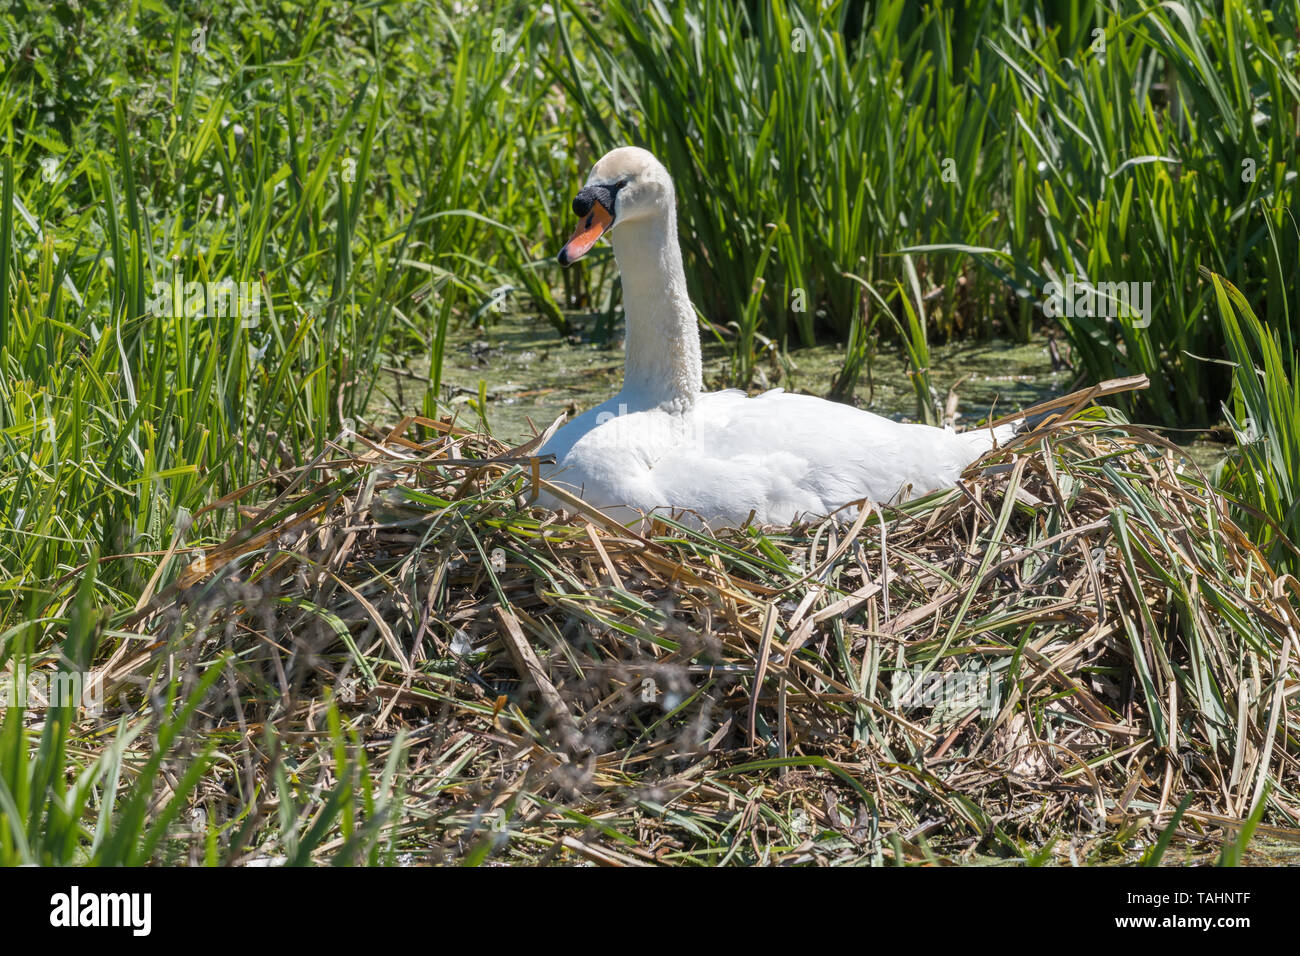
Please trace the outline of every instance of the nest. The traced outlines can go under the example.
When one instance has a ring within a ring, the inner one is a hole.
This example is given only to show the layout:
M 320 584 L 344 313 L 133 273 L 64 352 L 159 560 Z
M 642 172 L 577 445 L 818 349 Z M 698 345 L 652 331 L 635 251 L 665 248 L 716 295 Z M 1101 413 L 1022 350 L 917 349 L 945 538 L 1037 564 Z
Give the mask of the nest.
M 600 863 L 927 859 L 1011 855 L 1059 841 L 1059 853 L 1118 858 L 1150 845 L 1162 829 L 1214 848 L 1259 806 L 1266 831 L 1290 840 L 1297 818 L 1296 581 L 1278 577 L 1234 522 L 1230 505 L 1164 441 L 1089 404 L 1104 386 L 1049 403 L 1045 423 L 971 467 L 958 487 L 895 507 L 854 506 L 844 521 L 710 533 L 664 518 L 632 531 L 577 502 L 567 516 L 529 507 L 538 482 L 535 457 L 447 423 L 411 417 L 358 451 L 332 446 L 318 459 L 213 507 L 239 512 L 241 529 L 190 566 L 136 618 L 157 641 L 150 650 L 114 658 L 104 670 L 128 707 L 132 677 L 221 664 L 226 675 L 205 698 L 203 738 L 237 739 L 239 756 L 210 770 L 196 798 L 223 819 L 246 814 L 282 760 L 327 776 L 332 761 L 321 731 L 330 713 L 371 760 L 393 760 L 392 843 L 442 860 L 467 854 L 536 860 L 582 857 Z

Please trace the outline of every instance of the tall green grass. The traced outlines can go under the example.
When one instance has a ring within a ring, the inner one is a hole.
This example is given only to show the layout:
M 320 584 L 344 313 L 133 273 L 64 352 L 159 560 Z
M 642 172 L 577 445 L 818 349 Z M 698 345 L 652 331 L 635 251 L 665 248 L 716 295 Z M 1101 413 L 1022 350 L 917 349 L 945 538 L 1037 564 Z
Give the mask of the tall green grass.
M 496 18 L 453 21 L 441 4 L 380 9 L 363 17 L 343 5 L 320 2 L 303 9 L 290 32 L 276 15 L 239 3 L 197 43 L 202 22 L 128 7 L 68 29 L 52 14 L 13 31 L 30 56 L 13 60 L 4 79 L 3 112 L 13 136 L 5 138 L 0 243 L 0 454 L 9 464 L 0 475 L 0 622 L 38 617 L 50 582 L 69 580 L 93 545 L 104 556 L 182 549 L 219 528 L 189 523 L 206 502 L 315 452 L 345 427 L 382 406 L 377 366 L 429 351 L 451 320 L 453 300 L 476 308 L 513 287 L 516 303 L 532 298 L 557 326 L 564 321 L 535 262 L 549 251 L 548 231 L 565 229 L 552 185 L 577 175 L 563 129 L 541 130 L 547 86 L 529 48 L 529 22 L 504 9 Z M 154 307 L 154 283 L 227 281 L 252 283 L 262 302 L 257 319 Z M 138 595 L 156 568 L 156 558 L 107 562 L 98 587 Z M 52 57 L 58 38 L 85 45 L 86 59 Z M 98 88 L 93 107 L 77 98 L 89 83 Z M 447 83 L 427 82 L 434 66 Z M 534 161 L 520 165 L 520 144 Z
M 742 351 L 759 331 L 795 347 L 827 334 L 844 341 L 863 310 L 878 308 L 854 277 L 888 295 L 896 319 L 906 321 L 896 284 L 905 280 L 900 251 L 916 254 L 933 336 L 1000 333 L 1025 341 L 1037 325 L 1060 322 L 1081 373 L 1091 380 L 1145 372 L 1154 386 L 1138 398 L 1140 414 L 1167 424 L 1210 424 L 1229 388 L 1225 370 L 1203 360 L 1222 356 L 1224 343 L 1196 268 L 1207 265 L 1246 290 L 1268 325 L 1279 328 L 1291 290 L 1286 264 L 1300 256 L 1294 209 L 1300 94 L 1295 51 L 1300 5 L 1245 2 L 1008 4 L 975 0 L 916 8 L 903 2 L 735 4 L 713 0 L 694 6 L 616 2 L 596 8 L 568 0 L 558 21 L 567 56 L 556 70 L 597 153 L 625 141 L 655 150 L 676 177 L 691 288 L 706 315 L 717 324 L 737 323 Z M 1040 311 L 1048 283 L 1071 274 L 1087 282 L 1150 282 L 1154 301 L 1149 325 L 1086 315 L 1049 318 Z M 778 238 L 770 260 L 763 250 L 772 225 Z
M 1284 265 L 1300 257 L 1300 233 L 1295 222 L 1295 150 L 1300 131 L 1300 84 L 1296 69 L 1297 4 L 1191 3 L 1118 4 L 1112 12 L 1098 6 L 1090 34 L 1072 36 L 1043 22 L 1004 23 L 986 42 L 1006 67 L 1008 90 L 1017 105 L 1004 159 L 1008 172 L 1009 228 L 979 260 L 1007 272 L 1024 302 L 1040 296 L 1045 284 L 1071 274 L 1091 282 L 1151 282 L 1153 303 L 1148 326 L 1131 319 L 1078 315 L 1059 319 L 1083 371 L 1096 378 L 1143 372 L 1154 382 L 1139 406 L 1143 415 L 1171 425 L 1215 422 L 1229 385 L 1222 366 L 1205 361 L 1223 356 L 1224 339 L 1211 311 L 1213 292 L 1196 274 L 1200 266 L 1222 273 L 1247 293 L 1269 325 L 1283 329 L 1294 285 Z
M 1224 409 L 1233 429 L 1237 449 L 1219 467 L 1218 483 L 1237 498 L 1245 508 L 1242 523 L 1276 569 L 1300 577 L 1300 441 L 1300 356 L 1279 331 L 1271 329 L 1255 314 L 1245 296 L 1228 281 L 1215 274 L 1211 279 L 1231 361 L 1234 386 L 1231 403 Z
M 981 146 L 1009 122 L 1010 100 L 994 96 L 998 70 L 990 55 L 953 35 L 955 12 L 930 6 L 917 19 L 902 0 L 880 4 L 850 31 L 854 4 L 785 2 L 748 6 L 713 0 L 691 7 L 657 2 L 590 7 L 570 1 L 558 21 L 567 56 L 557 71 L 597 152 L 626 141 L 645 145 L 657 154 L 675 176 L 692 291 L 704 313 L 718 324 L 737 322 L 747 343 L 751 325 L 791 346 L 812 344 L 825 331 L 846 338 L 863 305 L 860 283 L 901 277 L 892 254 L 921 239 L 962 239 L 988 228 L 997 215 L 984 199 L 995 190 L 1000 168 L 980 161 Z M 943 290 L 944 333 L 952 334 L 970 317 L 958 314 L 960 263 L 930 262 L 927 281 Z M 775 226 L 775 254 L 766 255 L 770 224 Z M 983 289 L 990 296 L 996 283 L 986 278 Z
M 0 16 L 0 119 L 6 131 L 0 155 L 0 665 L 9 675 L 60 666 L 59 650 L 80 633 L 94 662 L 137 639 L 127 627 L 83 626 L 69 604 L 119 622 L 167 585 L 203 544 L 232 530 L 207 504 L 309 459 L 347 429 L 396 409 L 382 393 L 381 364 L 418 362 L 445 334 L 454 306 L 475 309 L 503 294 L 564 324 L 538 261 L 549 258 L 549 232 L 567 226 L 552 210 L 552 182 L 576 178 L 570 132 L 548 119 L 550 87 L 536 63 L 530 12 L 522 3 L 484 15 L 452 12 L 441 3 L 353 6 L 321 1 L 284 11 L 236 1 L 197 16 L 151 3 L 76 12 L 62 5 Z M 141 862 L 165 853 L 159 808 L 116 790 L 121 760 L 132 760 L 140 795 L 151 792 L 160 761 L 182 776 L 202 768 L 201 754 L 171 754 L 166 724 L 100 728 L 114 746 L 93 760 L 85 741 L 95 722 L 73 712 L 46 711 L 32 732 L 30 711 L 10 706 L 2 720 L 2 862 Z M 288 857 L 316 854 L 320 836 L 350 809 L 365 769 L 353 764 L 325 816 L 300 776 L 279 785 Z M 216 283 L 227 279 L 258 291 L 257 317 L 225 315 L 201 298 L 196 309 L 155 307 L 155 283 Z M 159 702 L 190 699 L 164 668 L 157 676 Z M 347 851 L 370 854 L 377 838 L 372 825 Z

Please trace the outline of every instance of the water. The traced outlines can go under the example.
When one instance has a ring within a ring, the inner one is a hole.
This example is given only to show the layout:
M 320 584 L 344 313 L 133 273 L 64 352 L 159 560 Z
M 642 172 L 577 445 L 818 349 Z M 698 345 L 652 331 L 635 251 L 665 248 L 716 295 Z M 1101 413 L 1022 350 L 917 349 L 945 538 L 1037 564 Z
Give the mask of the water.
M 481 424 L 469 401 L 477 399 L 481 381 L 487 388 L 487 426 L 496 437 L 513 444 L 523 441 L 563 414 L 581 412 L 616 394 L 623 380 L 622 340 L 604 346 L 580 334 L 565 340 L 539 317 L 504 312 L 487 327 L 456 329 L 449 333 L 443 372 L 444 395 L 459 412 L 459 422 L 473 428 Z M 931 381 L 942 394 L 955 385 L 958 396 L 958 426 L 969 425 L 993 412 L 999 417 L 1065 392 L 1076 385 L 1073 371 L 1053 368 L 1047 337 L 1040 335 L 1026 345 L 998 339 L 932 346 Z M 855 404 L 892 419 L 917 420 L 919 414 L 901 347 L 883 344 L 869 375 L 864 373 L 855 392 Z M 843 361 L 843 350 L 837 345 L 824 345 L 796 350 L 783 361 L 763 362 L 753 390 L 772 385 L 825 397 Z M 384 369 L 380 389 L 368 411 L 372 421 L 385 424 L 417 410 L 428 378 L 428 358 L 408 358 L 402 366 Z M 715 389 L 727 386 L 727 351 L 723 345 L 706 340 L 704 351 L 706 388 Z M 1222 444 L 1176 435 L 1189 458 L 1208 468 L 1224 456 Z M 590 315 L 574 315 L 573 322 L 595 326 Z
M 623 380 L 622 341 L 605 346 L 575 337 L 564 341 L 547 323 L 529 316 L 506 314 L 486 328 L 454 330 L 449 335 L 442 380 L 453 404 L 463 407 L 462 421 L 477 423 L 477 415 L 466 403 L 478 396 L 480 380 L 486 385 L 488 426 L 503 441 L 518 442 L 532 434 L 531 421 L 540 429 L 568 410 L 582 411 L 617 393 Z M 941 391 L 958 382 L 961 421 L 974 421 L 995 406 L 999 415 L 1055 395 L 1070 385 L 1069 372 L 1052 370 L 1045 338 L 1027 345 L 996 341 L 934 347 L 931 379 Z M 765 384 L 825 396 L 844 359 L 842 349 L 832 344 L 797 350 L 787 358 L 788 369 L 779 362 L 764 363 L 755 379 L 755 392 Z M 864 374 L 855 393 L 856 404 L 888 417 L 914 420 L 917 416 L 914 396 L 902 354 L 887 350 L 878 356 L 870 375 Z M 380 395 L 371 403 L 370 416 L 378 422 L 412 412 L 418 405 L 428 373 L 428 362 L 416 358 L 383 373 Z M 705 386 L 711 389 L 726 387 L 727 350 L 717 343 L 705 343 Z

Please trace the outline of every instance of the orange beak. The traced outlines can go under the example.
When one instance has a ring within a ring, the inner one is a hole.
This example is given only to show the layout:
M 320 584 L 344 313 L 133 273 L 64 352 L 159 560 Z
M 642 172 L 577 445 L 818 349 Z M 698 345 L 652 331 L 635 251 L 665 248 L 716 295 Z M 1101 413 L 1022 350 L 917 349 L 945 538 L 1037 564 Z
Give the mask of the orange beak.
M 581 221 L 579 225 L 561 250 L 557 258 L 563 267 L 585 256 L 614 221 L 611 213 L 599 202 L 593 202 L 590 211 Z

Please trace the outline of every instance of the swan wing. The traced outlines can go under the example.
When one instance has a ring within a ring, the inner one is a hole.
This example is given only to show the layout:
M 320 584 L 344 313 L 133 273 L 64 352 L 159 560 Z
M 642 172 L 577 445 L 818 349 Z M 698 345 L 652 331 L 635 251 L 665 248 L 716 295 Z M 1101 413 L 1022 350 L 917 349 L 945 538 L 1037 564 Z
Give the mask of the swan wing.
M 726 514 L 732 521 L 743 521 L 752 510 L 758 521 L 784 524 L 801 515 L 825 515 L 862 496 L 885 503 L 953 484 L 965 467 L 984 450 L 981 443 L 942 428 L 897 422 L 853 407 L 809 396 L 773 391 L 754 398 L 730 392 L 704 394 L 697 403 L 686 433 L 651 464 L 650 477 L 656 495 L 671 507 L 693 508 L 706 515 Z

